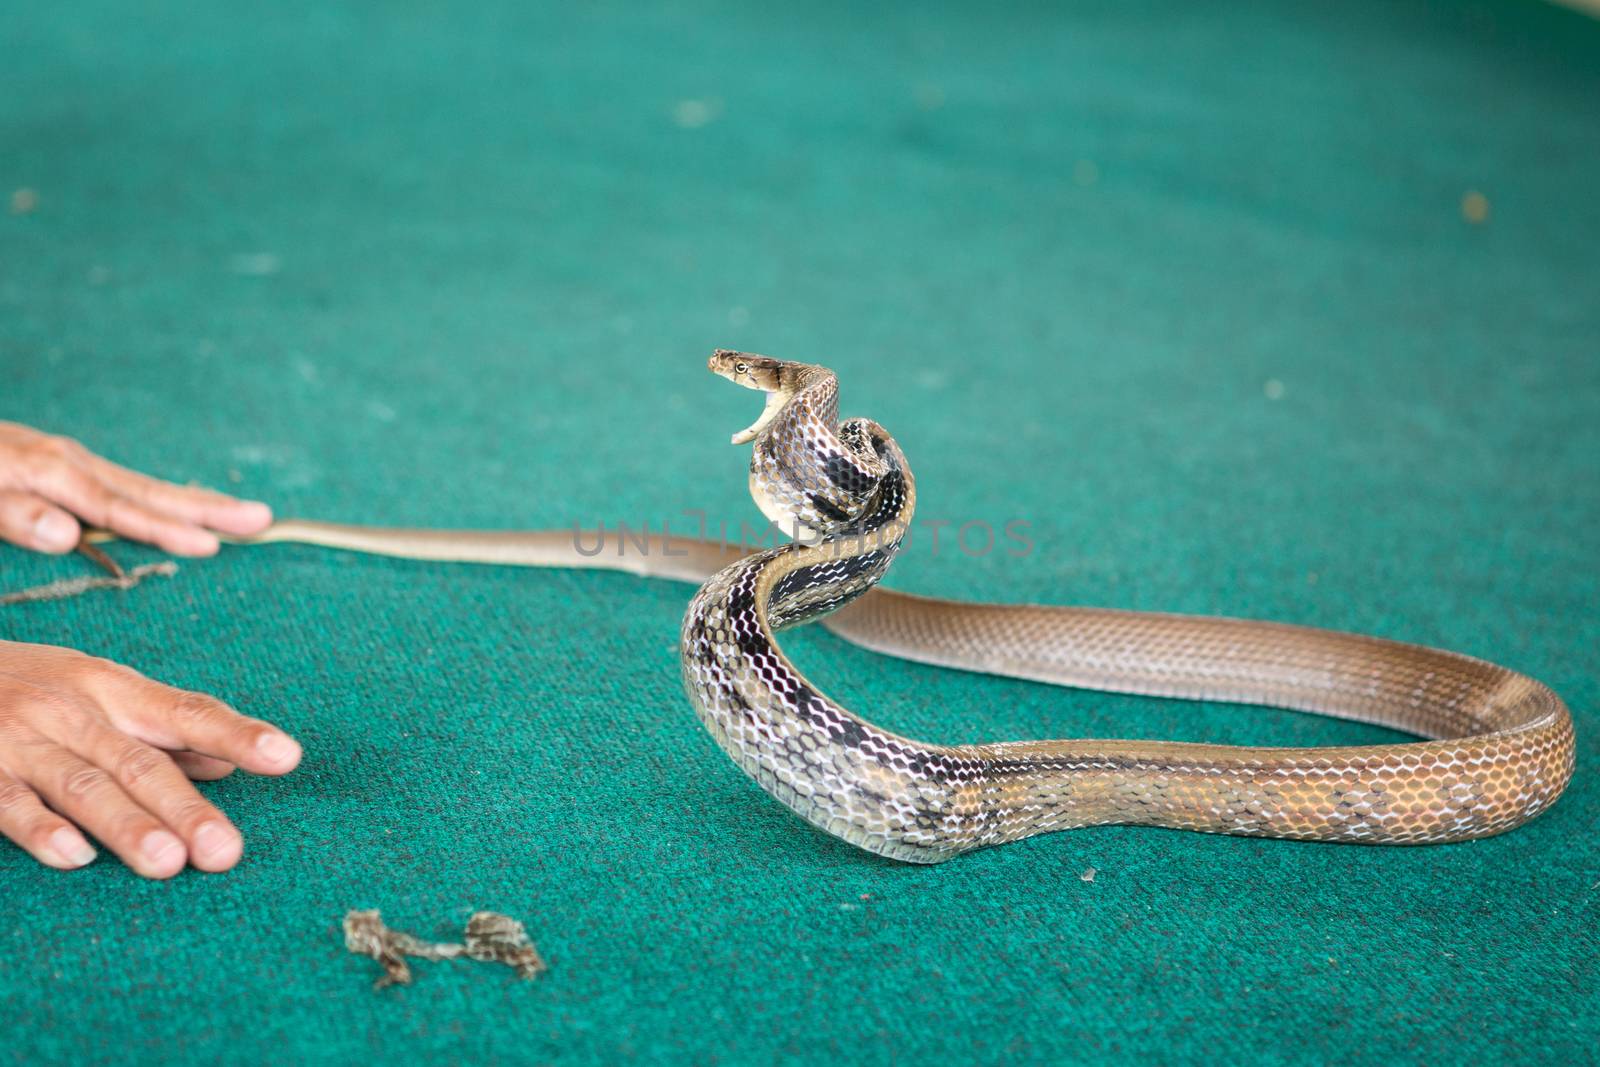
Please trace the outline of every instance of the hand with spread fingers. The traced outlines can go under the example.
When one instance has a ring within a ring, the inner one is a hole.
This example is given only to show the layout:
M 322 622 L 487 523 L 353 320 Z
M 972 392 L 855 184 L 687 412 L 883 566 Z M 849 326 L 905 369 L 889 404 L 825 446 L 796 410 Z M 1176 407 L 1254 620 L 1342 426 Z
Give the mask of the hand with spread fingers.
M 0 540 L 45 552 L 64 553 L 77 547 L 83 524 L 105 528 L 129 540 L 149 543 L 178 556 L 209 556 L 219 549 L 218 533 L 247 537 L 266 528 L 273 521 L 270 509 L 263 503 L 239 500 L 210 490 L 175 485 L 131 471 L 95 455 L 76 441 L 0 420 Z
M 226 871 L 239 861 L 243 847 L 241 835 L 225 816 L 198 792 L 192 781 L 220 779 L 239 767 L 257 774 L 282 775 L 294 769 L 302 753 L 296 741 L 267 723 L 245 717 L 212 696 L 169 687 L 116 664 L 68 648 L 0 641 L 0 832 L 49 867 L 80 868 L 96 857 L 86 831 L 143 877 L 169 878 L 190 865 L 204 871 Z M 84 525 L 97 526 L 179 555 L 211 555 L 219 548 L 217 534 L 250 535 L 271 524 L 268 506 L 152 479 L 104 460 L 71 440 L 0 421 L 0 539 L 44 552 L 64 553 L 78 545 Z
M 268 724 L 245 717 L 211 696 L 162 685 L 129 668 L 70 649 L 0 641 L 0 832 L 50 867 L 82 867 L 96 855 L 79 828 L 93 835 L 141 876 L 168 878 L 190 864 L 205 872 L 231 869 L 242 853 L 242 839 L 228 819 L 198 793 L 190 780 L 217 780 L 239 767 L 258 774 L 281 775 L 294 769 L 301 752 L 295 740 Z

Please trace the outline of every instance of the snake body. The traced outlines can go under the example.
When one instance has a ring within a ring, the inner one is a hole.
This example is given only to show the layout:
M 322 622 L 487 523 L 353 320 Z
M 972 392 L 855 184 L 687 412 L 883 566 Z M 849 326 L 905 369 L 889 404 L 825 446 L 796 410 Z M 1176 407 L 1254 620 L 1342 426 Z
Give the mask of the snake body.
M 977 848 L 1067 828 L 1122 823 L 1275 838 L 1394 844 L 1447 843 L 1504 832 L 1532 818 L 1558 799 L 1574 769 L 1571 715 L 1550 688 L 1520 673 L 1456 653 L 1370 637 L 1275 623 L 1088 608 L 963 603 L 892 592 L 875 586 L 900 548 L 915 506 L 914 478 L 894 438 L 870 419 L 838 420 L 836 376 L 820 367 L 719 350 L 709 361 L 713 372 L 769 395 L 760 420 L 733 440 L 754 442 L 750 490 L 765 515 L 796 533 L 795 541 L 749 556 L 730 546 L 660 534 L 643 541 L 562 531 L 504 532 L 406 530 L 283 521 L 251 541 L 297 541 L 412 558 L 538 566 L 605 567 L 702 584 L 683 621 L 680 650 L 684 685 L 700 719 L 726 753 L 768 792 L 811 824 L 866 850 L 903 861 L 934 863 Z M 883 730 L 819 692 L 783 653 L 776 636 L 781 629 L 823 616 L 829 629 L 869 649 L 932 664 L 1104 691 L 1266 705 L 1380 724 L 1427 738 L 1415 743 L 1333 748 L 1258 748 L 1157 741 L 1071 740 L 962 745 L 928 744 Z

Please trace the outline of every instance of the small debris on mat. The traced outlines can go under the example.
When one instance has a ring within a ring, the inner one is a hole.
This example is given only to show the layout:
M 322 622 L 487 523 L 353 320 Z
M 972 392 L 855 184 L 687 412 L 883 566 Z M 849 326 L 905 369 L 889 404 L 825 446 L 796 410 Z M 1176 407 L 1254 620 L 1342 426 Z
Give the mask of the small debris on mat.
M 1083 871 L 1079 876 L 1081 881 L 1093 883 L 1098 872 L 1097 868 L 1090 866 Z
M 522 923 L 504 915 L 488 911 L 478 911 L 471 916 L 465 934 L 465 949 L 468 956 L 475 960 L 501 963 L 513 967 L 522 979 L 532 979 L 547 970 L 547 965 L 529 939 Z
M 464 955 L 474 960 L 503 963 L 514 968 L 521 979 L 531 979 L 547 970 L 547 966 L 527 936 L 523 924 L 507 916 L 488 911 L 475 912 L 470 918 L 465 933 L 465 944 L 426 942 L 404 932 L 385 927 L 378 910 L 350 910 L 346 915 L 343 924 L 346 946 L 351 952 L 373 958 L 383 967 L 385 974 L 374 982 L 374 990 L 393 984 L 410 984 L 412 975 L 405 956 L 434 960 L 457 958 Z
M 74 597 L 94 590 L 105 589 L 128 590 L 139 584 L 144 578 L 154 575 L 170 577 L 177 573 L 178 565 L 170 560 L 138 566 L 119 575 L 94 576 L 61 580 L 0 595 L 0 605 L 53 600 Z
M 113 559 L 104 551 L 85 537 L 81 538 L 75 550 L 113 577 L 120 578 L 124 577 L 126 572 L 118 562 Z
M 390 984 L 410 984 L 411 973 L 404 957 L 409 956 L 434 960 L 457 957 L 466 950 L 463 945 L 425 942 L 401 931 L 392 930 L 383 925 L 379 910 L 351 910 L 345 917 L 343 926 L 346 946 L 352 952 L 369 956 L 379 962 L 386 974 L 375 982 L 374 988 L 382 988 Z

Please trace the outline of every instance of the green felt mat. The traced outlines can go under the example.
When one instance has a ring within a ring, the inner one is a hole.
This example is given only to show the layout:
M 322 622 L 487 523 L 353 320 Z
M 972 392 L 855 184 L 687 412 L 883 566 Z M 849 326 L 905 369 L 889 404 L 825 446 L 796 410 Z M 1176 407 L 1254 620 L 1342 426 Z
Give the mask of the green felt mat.
M 1579 771 L 1566 798 L 1524 830 L 1478 843 L 1414 850 L 1304 845 L 1113 827 L 1049 836 L 926 869 L 883 862 L 809 829 L 744 779 L 698 726 L 679 688 L 674 643 L 688 588 L 618 575 L 411 564 L 293 546 L 229 551 L 132 592 L 0 610 L 0 636 L 80 646 L 280 722 L 306 744 L 304 767 L 286 780 L 232 779 L 207 788 L 246 833 L 245 861 L 230 874 L 144 883 L 110 860 L 60 874 L 0 846 L 0 1063 L 1004 1062 L 1126 1056 L 1292 1062 L 1584 1061 L 1596 1048 L 1600 909 L 1600 623 L 1600 23 L 1541 3 L 727 4 L 588 5 L 14 4 L 0 22 L 0 194 L 32 189 L 0 223 L 0 415 L 71 434 L 132 466 L 269 500 L 285 516 L 506 528 L 667 519 L 700 508 L 715 522 L 756 521 L 731 434 L 759 403 L 703 371 L 718 344 L 828 363 L 842 375 L 846 411 L 885 422 L 909 452 L 927 519 L 1032 523 L 1025 558 L 916 546 L 889 576 L 892 587 L 956 597 L 1094 604 L 1283 619 L 1433 644 L 1505 662 L 1554 686 L 1579 723 Z M 1294 745 L 1394 740 L 1391 732 L 1295 714 L 1064 691 L 883 660 L 808 628 L 786 644 L 824 689 L 892 728 L 937 741 L 1108 735 Z M 482 965 L 420 964 L 414 986 L 373 993 L 374 964 L 344 953 L 337 923 L 357 906 L 425 936 L 449 936 L 476 907 L 523 918 L 552 968 L 531 985 Z M 2 551 L 4 589 L 85 572 L 83 562 Z

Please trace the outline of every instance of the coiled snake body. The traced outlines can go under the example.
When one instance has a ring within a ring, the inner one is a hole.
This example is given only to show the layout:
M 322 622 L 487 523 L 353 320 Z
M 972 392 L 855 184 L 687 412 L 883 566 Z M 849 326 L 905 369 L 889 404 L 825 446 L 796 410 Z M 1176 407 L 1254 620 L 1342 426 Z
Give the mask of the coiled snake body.
M 287 520 L 251 541 L 298 541 L 413 558 L 544 566 L 605 567 L 701 583 L 681 627 L 683 681 L 700 719 L 729 756 L 767 791 L 812 824 L 861 848 L 901 860 L 931 864 L 970 850 L 1064 828 L 1121 823 L 1278 838 L 1397 844 L 1445 843 L 1498 833 L 1526 822 L 1557 800 L 1573 771 L 1574 743 L 1569 711 L 1550 689 L 1525 675 L 1464 655 L 1369 637 L 1266 622 L 1083 608 L 959 603 L 875 589 L 909 527 L 916 496 L 912 474 L 892 436 L 870 420 L 837 421 L 837 379 L 821 367 L 720 350 L 709 360 L 712 371 L 769 395 L 761 418 L 733 441 L 753 441 L 751 492 L 766 516 L 796 532 L 796 541 L 750 556 L 714 543 L 658 535 L 629 555 L 624 539 L 613 536 L 599 552 L 581 548 L 572 531 L 504 532 L 400 530 Z M 1335 748 L 1255 748 L 1172 742 L 1074 740 L 943 746 L 896 736 L 840 706 L 813 687 L 777 646 L 777 630 L 825 615 L 832 630 L 872 650 L 935 664 L 1097 690 L 1267 705 L 1376 723 L 1431 738 L 1417 743 Z

